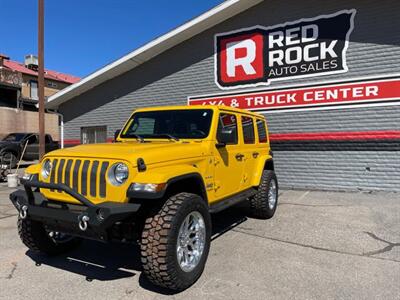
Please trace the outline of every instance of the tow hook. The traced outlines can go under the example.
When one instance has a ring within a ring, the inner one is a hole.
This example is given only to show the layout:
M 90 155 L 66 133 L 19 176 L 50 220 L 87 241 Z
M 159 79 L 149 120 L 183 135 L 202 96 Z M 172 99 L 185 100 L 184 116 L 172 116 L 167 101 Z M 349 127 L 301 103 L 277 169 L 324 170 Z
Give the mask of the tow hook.
M 86 231 L 88 226 L 89 216 L 85 215 L 81 216 L 78 217 L 79 223 L 79 227 L 81 231 Z
M 27 215 L 28 206 L 24 205 L 23 205 L 20 210 L 19 213 L 20 218 L 22 219 L 26 219 Z

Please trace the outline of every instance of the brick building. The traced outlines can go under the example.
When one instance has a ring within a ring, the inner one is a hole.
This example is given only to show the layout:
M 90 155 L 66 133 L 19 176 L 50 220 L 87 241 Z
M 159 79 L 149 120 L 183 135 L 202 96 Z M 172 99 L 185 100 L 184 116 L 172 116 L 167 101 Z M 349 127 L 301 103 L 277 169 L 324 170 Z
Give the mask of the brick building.
M 23 64 L 12 60 L 6 55 L 0 53 L 0 138 L 11 132 L 38 132 L 38 117 L 36 105 L 38 101 L 38 82 L 37 57 L 30 55 L 26 56 Z M 45 97 L 49 97 L 58 91 L 78 81 L 79 78 L 54 71 L 49 70 L 45 70 Z M 46 114 L 46 129 L 57 141 L 59 137 L 58 122 L 58 116 L 53 114 Z
M 281 184 L 286 187 L 327 189 L 352 189 L 400 191 L 400 20 L 397 15 L 400 10 L 400 2 L 391 0 L 375 1 L 345 0 L 320 1 L 230 0 L 97 71 L 75 84 L 49 98 L 48 107 L 60 111 L 64 116 L 67 141 L 70 145 L 85 142 L 99 142 L 109 140 L 136 107 L 160 105 L 218 103 L 241 107 L 263 113 L 268 121 L 277 173 Z

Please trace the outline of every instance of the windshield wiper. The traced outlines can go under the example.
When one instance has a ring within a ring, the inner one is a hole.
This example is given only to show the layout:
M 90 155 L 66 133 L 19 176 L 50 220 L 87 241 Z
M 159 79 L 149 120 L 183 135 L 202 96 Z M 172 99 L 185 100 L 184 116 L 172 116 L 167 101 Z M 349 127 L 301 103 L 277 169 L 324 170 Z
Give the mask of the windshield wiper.
M 139 136 L 141 135 L 133 134 L 132 133 L 128 135 L 130 136 L 128 137 L 132 137 L 137 138 L 135 139 L 141 143 L 144 143 L 145 142 L 143 137 Z
M 171 140 L 178 141 L 179 141 L 179 138 L 174 136 L 170 134 L 157 134 L 154 136 L 161 137 L 166 137 Z

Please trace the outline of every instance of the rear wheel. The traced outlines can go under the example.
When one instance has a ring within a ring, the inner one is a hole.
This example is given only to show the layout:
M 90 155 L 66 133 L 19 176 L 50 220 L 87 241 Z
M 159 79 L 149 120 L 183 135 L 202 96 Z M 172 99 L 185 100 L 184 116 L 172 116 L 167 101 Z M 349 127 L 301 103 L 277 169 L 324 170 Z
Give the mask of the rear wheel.
M 15 168 L 17 164 L 17 158 L 15 154 L 11 152 L 7 151 L 8 152 L 4 152 L 1 157 L 1 163 L 4 165 L 11 166 L 11 168 Z
M 173 290 L 180 291 L 189 287 L 199 278 L 203 271 L 208 255 L 210 245 L 211 233 L 211 220 L 207 205 L 203 199 L 198 195 L 186 193 L 181 193 L 169 198 L 164 204 L 161 209 L 151 216 L 146 219 L 141 241 L 141 258 L 144 272 L 151 282 L 157 285 Z
M 19 216 L 18 221 L 18 232 L 21 239 L 24 244 L 31 250 L 35 252 L 42 253 L 50 256 L 64 253 L 78 246 L 81 240 L 81 239 L 64 234 L 59 232 L 47 230 L 41 222 L 36 221 L 28 219 L 21 219 Z
M 262 176 L 260 184 L 257 192 L 254 196 L 250 198 L 250 208 L 252 216 L 263 219 L 267 219 L 272 218 L 276 210 L 278 202 L 278 185 L 277 178 L 274 171 L 264 170 Z

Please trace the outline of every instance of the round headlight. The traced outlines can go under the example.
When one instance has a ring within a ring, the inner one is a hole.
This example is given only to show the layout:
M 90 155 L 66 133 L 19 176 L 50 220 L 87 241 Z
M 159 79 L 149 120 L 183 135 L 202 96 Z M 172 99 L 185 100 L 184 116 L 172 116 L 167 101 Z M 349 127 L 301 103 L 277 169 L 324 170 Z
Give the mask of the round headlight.
M 52 167 L 52 164 L 50 160 L 44 160 L 46 161 L 42 164 L 42 168 L 41 173 L 43 179 L 47 179 L 50 175 Z
M 126 164 L 122 163 L 115 163 L 110 169 L 108 175 L 108 177 L 110 181 L 113 185 L 120 185 L 124 183 L 128 178 L 129 176 L 129 172 L 128 167 Z

